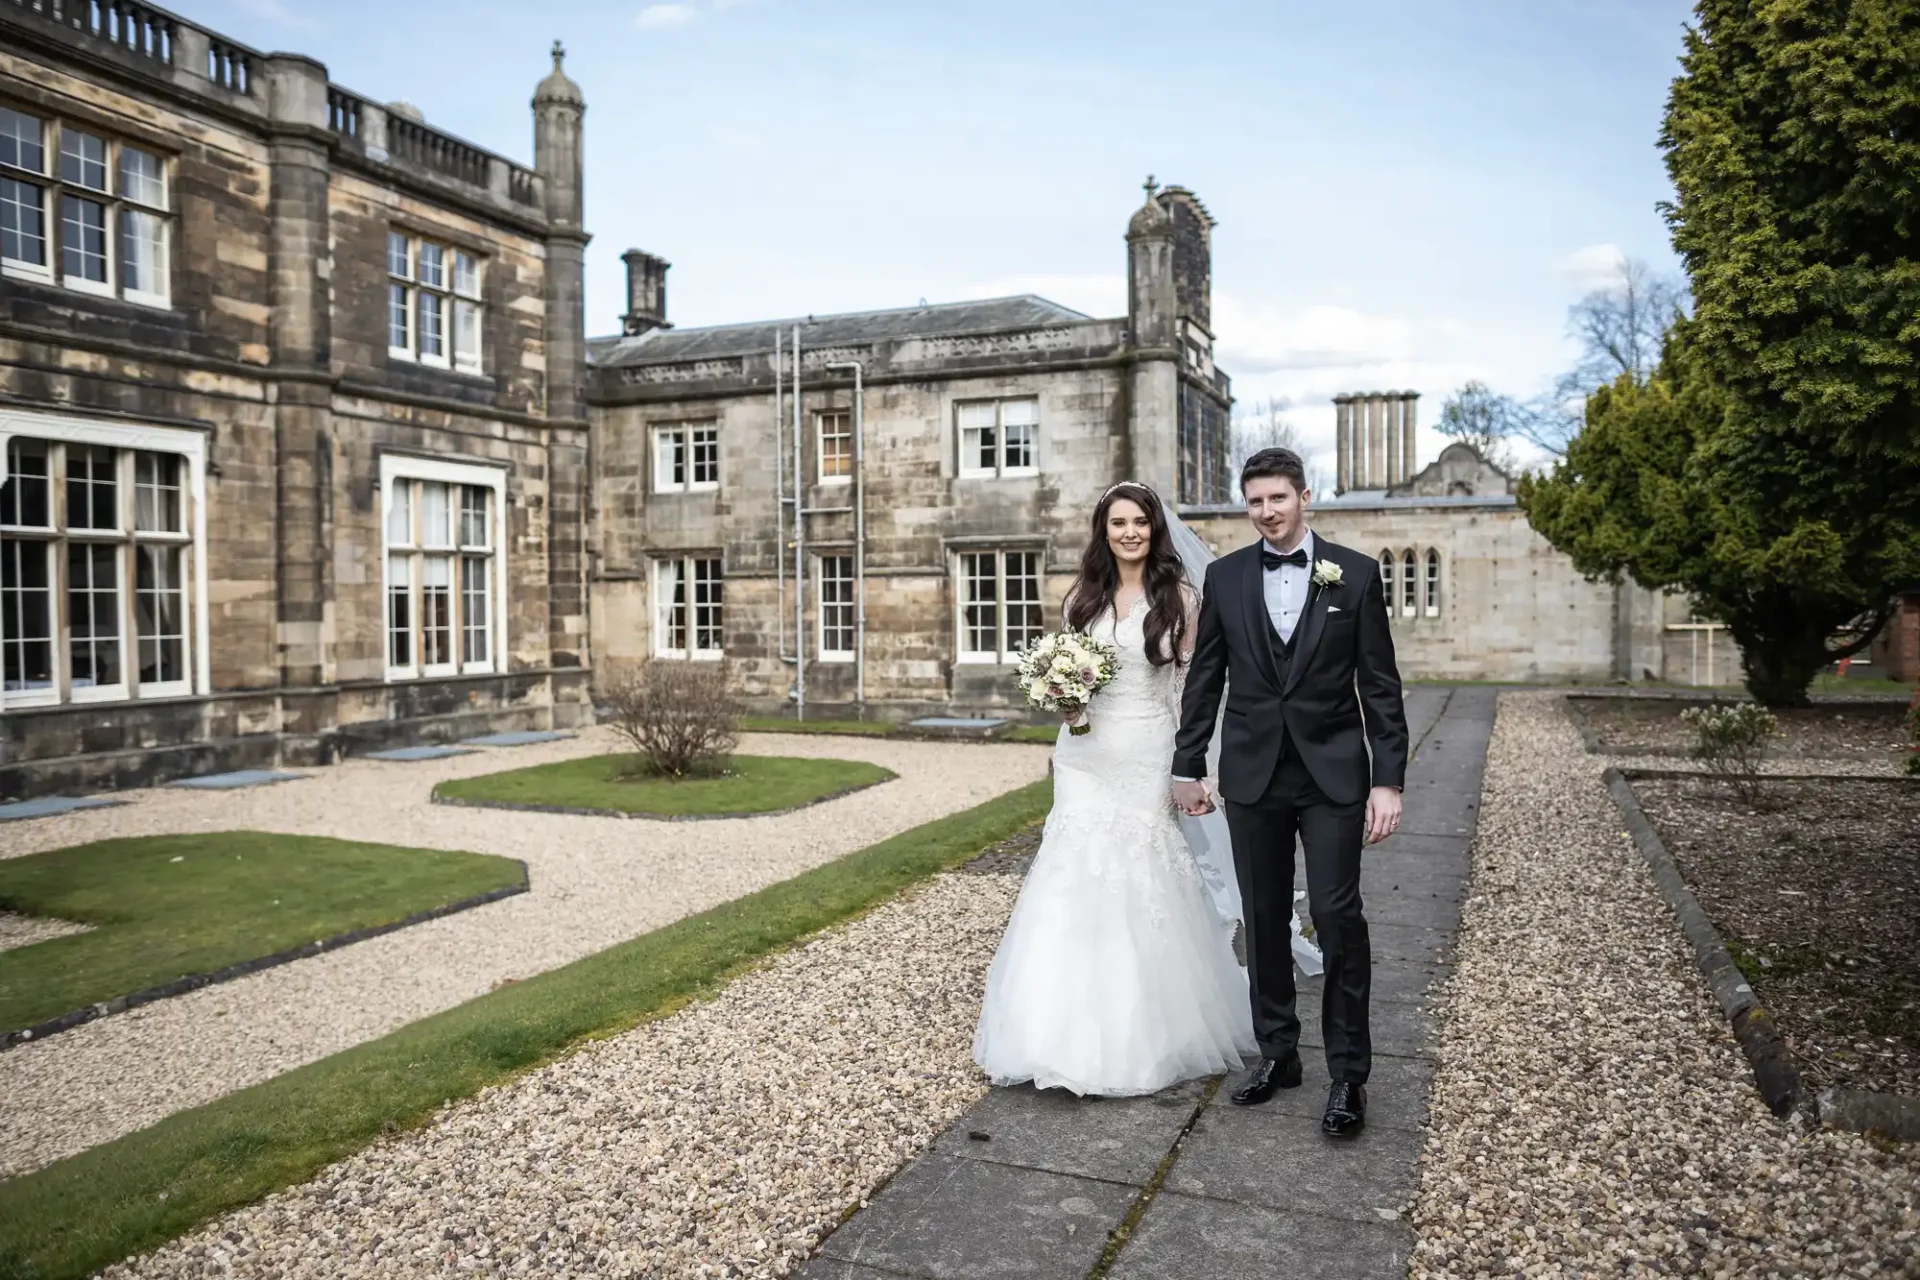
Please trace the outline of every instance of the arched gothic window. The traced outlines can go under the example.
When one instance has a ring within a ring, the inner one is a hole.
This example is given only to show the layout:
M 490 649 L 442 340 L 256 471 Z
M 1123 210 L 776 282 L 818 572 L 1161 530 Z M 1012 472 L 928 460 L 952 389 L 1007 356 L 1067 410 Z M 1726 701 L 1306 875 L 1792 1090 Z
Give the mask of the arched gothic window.
M 1397 559 L 1394 552 L 1389 549 L 1381 552 L 1379 558 L 1384 598 L 1389 616 L 1394 613 L 1396 570 Z
M 1416 615 L 1420 580 L 1417 560 L 1413 549 L 1409 548 L 1403 552 L 1401 582 L 1402 590 L 1401 615 L 1410 618 Z
M 1440 591 L 1441 557 L 1437 549 L 1429 549 L 1426 556 L 1425 599 L 1424 615 L 1431 617 L 1438 616 L 1440 611 Z

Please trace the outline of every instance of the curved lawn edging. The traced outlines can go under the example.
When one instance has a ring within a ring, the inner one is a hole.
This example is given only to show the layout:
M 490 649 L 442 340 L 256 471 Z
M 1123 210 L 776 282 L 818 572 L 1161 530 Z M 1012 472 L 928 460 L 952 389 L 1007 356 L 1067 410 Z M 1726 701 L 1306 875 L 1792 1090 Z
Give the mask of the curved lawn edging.
M 411 914 L 390 923 L 355 929 L 208 972 L 191 975 L 68 1012 L 26 1028 L 0 1034 L 0 1052 L 109 1016 L 208 986 L 227 982 L 258 972 L 511 897 L 529 891 L 528 868 L 523 861 L 512 859 L 520 868 L 520 882 Z
M 187 1232 L 209 1219 L 298 1181 L 386 1136 L 427 1122 L 443 1107 L 551 1060 L 582 1039 L 614 1035 L 685 1005 L 773 953 L 853 916 L 930 875 L 952 868 L 1043 818 L 1051 804 L 1051 784 L 1043 780 L 911 830 L 776 884 L 414 1023 L 384 1036 L 0 1184 L 0 1276 L 13 1280 L 74 1280 Z
M 505 801 L 485 800 L 442 795 L 437 785 L 430 797 L 431 803 L 450 806 L 568 815 L 669 822 L 713 821 L 773 817 L 789 815 L 897 780 L 898 775 L 884 770 L 884 776 L 845 787 L 800 804 L 776 809 L 683 814 Z

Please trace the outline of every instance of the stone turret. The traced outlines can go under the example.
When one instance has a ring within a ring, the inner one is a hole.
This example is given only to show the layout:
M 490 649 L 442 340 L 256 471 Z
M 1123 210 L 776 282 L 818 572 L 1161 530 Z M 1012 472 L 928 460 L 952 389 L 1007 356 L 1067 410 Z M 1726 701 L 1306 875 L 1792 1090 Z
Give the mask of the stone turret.
M 585 401 L 586 371 L 584 252 L 589 240 L 583 226 L 582 127 L 585 105 L 581 89 L 563 73 L 564 48 L 555 40 L 552 71 L 537 87 L 532 103 L 535 127 L 535 167 L 543 180 L 547 218 L 545 296 L 547 416 L 549 429 L 548 570 L 549 651 L 554 669 L 580 669 L 579 696 L 584 697 L 585 670 L 591 666 L 586 576 L 590 460 Z
M 557 40 L 552 48 L 553 70 L 538 86 L 532 102 L 535 125 L 535 167 L 543 179 L 548 220 L 546 292 L 548 417 L 573 421 L 585 419 L 581 393 L 585 380 L 584 249 L 589 239 L 583 229 L 582 126 L 585 104 L 581 90 L 562 70 L 565 51 Z
M 1171 498 L 1177 493 L 1180 353 L 1179 305 L 1175 277 L 1175 220 L 1150 176 L 1145 184 L 1146 200 L 1131 218 L 1126 235 L 1128 255 L 1128 331 L 1132 357 L 1126 474 Z

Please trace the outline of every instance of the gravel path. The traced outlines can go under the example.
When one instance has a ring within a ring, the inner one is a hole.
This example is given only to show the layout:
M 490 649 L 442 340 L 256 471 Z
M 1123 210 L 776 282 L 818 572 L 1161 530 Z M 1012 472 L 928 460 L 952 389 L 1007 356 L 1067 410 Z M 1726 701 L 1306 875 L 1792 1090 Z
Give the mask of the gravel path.
M 945 874 L 731 983 L 713 1001 L 577 1051 L 548 1067 L 445 1109 L 429 1127 L 343 1160 L 316 1177 L 103 1275 L 114 1278 L 272 1277 L 276 1280 L 530 1274 L 622 1277 L 785 1276 L 825 1232 L 987 1090 L 969 1056 L 983 978 L 1018 888 L 1017 876 Z
M 0 910 L 0 951 L 23 947 L 56 938 L 89 931 L 89 926 L 69 921 L 26 915 Z
M 1881 1150 L 1860 1137 L 1782 1125 L 1765 1111 L 1738 1049 L 1599 779 L 1609 758 L 1588 755 L 1551 694 L 1503 696 L 1490 756 L 1455 976 L 1447 993 L 1410 1277 L 1681 1275 L 1719 1277 L 1920 1276 L 1920 1149 Z
M 532 892 L 108 1018 L 0 1054 L 0 1176 L 14 1176 L 471 999 L 503 981 L 540 973 L 1046 776 L 1046 747 L 754 735 L 751 753 L 866 760 L 897 772 L 898 779 L 791 815 L 715 822 L 665 823 L 431 805 L 428 798 L 436 781 L 612 750 L 611 733 L 598 728 L 575 740 L 410 764 L 354 760 L 294 782 L 233 793 L 170 789 L 128 794 L 136 803 L 8 826 L 0 836 L 0 857 L 117 836 L 231 829 L 269 830 L 508 855 L 529 863 Z

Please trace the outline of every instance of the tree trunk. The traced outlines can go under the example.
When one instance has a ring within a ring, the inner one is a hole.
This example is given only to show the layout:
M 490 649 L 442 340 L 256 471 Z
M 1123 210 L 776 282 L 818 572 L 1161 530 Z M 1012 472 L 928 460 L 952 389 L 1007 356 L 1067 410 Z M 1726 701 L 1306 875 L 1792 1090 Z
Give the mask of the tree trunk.
M 1830 659 L 1826 638 L 1835 625 L 1820 610 L 1787 608 L 1775 613 L 1730 620 L 1729 627 L 1741 649 L 1747 689 L 1758 702 L 1772 710 L 1809 705 L 1808 688 Z

